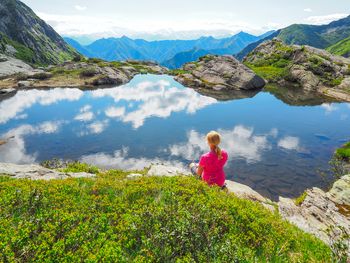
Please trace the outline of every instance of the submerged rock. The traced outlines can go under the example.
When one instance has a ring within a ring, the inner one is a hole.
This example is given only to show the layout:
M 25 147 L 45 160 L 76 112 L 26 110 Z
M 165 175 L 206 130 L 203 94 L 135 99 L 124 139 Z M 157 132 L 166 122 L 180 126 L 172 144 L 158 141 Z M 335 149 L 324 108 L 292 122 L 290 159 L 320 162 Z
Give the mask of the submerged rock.
M 223 90 L 255 90 L 263 88 L 265 84 L 264 80 L 247 67 L 241 63 L 232 56 L 220 56 L 208 55 L 199 59 L 199 62 L 186 63 L 175 77 L 175 79 L 182 84 L 191 88 L 200 88 L 214 90 L 218 91 Z

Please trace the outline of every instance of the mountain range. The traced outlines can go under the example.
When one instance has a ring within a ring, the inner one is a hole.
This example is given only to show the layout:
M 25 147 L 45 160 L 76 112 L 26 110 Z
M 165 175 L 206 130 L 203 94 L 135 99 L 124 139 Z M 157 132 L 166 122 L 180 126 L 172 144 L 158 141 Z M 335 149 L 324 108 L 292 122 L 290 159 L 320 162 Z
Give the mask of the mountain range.
M 241 32 L 231 37 L 219 39 L 212 37 L 204 37 L 194 40 L 175 40 L 149 41 L 138 39 L 134 40 L 127 37 L 100 39 L 87 46 L 83 46 L 73 39 L 69 38 L 65 38 L 66 42 L 72 46 L 82 54 L 88 57 L 97 57 L 108 61 L 133 59 L 138 60 L 152 60 L 170 68 L 178 68 L 187 62 L 195 60 L 207 54 L 215 54 L 220 55 L 237 53 L 248 45 L 257 41 L 266 36 L 266 34 L 260 36 L 256 36 L 243 32 Z M 269 31 L 267 34 L 273 33 Z
M 38 64 L 49 64 L 61 62 L 71 59 L 78 54 L 73 48 L 69 46 L 55 30 L 38 17 L 31 9 L 19 0 L 0 0 L 0 53 L 2 53 L 16 57 L 29 63 Z
M 256 42 L 249 45 L 236 55 L 237 59 L 242 59 L 264 41 L 270 40 L 276 37 L 282 40 L 285 44 L 307 45 L 312 46 L 318 48 L 325 49 L 350 36 L 350 16 L 333 22 L 326 25 L 317 25 L 295 24 L 279 30 L 268 36 Z

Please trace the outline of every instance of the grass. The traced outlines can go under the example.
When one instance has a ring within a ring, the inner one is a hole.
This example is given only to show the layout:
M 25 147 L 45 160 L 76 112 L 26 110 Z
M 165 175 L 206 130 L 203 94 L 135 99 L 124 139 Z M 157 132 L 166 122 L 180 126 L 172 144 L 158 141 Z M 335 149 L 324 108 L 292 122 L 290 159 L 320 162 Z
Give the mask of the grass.
M 174 76 L 185 74 L 189 74 L 191 72 L 181 69 L 173 69 L 175 70 L 170 70 L 169 73 L 169 75 L 173 75 Z
M 33 51 L 29 48 L 15 41 L 10 39 L 6 36 L 0 32 L 0 51 L 4 52 L 6 48 L 6 45 L 9 45 L 15 48 L 16 49 L 16 53 L 14 55 L 16 58 L 24 61 L 31 64 L 35 62 L 35 55 Z
M 350 142 L 349 142 L 345 144 L 340 148 L 336 150 L 336 156 L 344 160 L 349 161 L 350 161 Z
M 300 206 L 304 201 L 307 196 L 307 192 L 305 192 L 307 191 L 303 192 L 303 194 L 299 196 L 299 197 L 294 200 L 296 201 L 294 201 L 297 206 Z
M 336 55 L 345 56 L 343 55 L 349 56 L 350 54 L 350 37 L 349 37 L 345 39 L 344 39 L 329 47 L 326 50 Z
M 323 243 L 314 237 L 298 229 L 256 203 L 240 199 L 217 188 L 212 188 L 192 177 L 143 177 L 132 180 L 125 180 L 127 172 L 110 170 L 105 172 L 99 172 L 96 179 L 75 179 L 44 181 L 14 180 L 7 177 L 0 177 L 0 261 L 7 262 L 75 262 L 79 261 L 96 262 L 254 262 L 332 262 L 331 250 Z M 90 171 L 95 168 L 79 163 L 74 163 L 65 171 Z
M 288 70 L 285 68 L 278 67 L 270 65 L 262 66 L 255 66 L 251 64 L 246 64 L 247 66 L 253 70 L 256 74 L 265 79 L 272 82 L 276 82 L 277 81 L 286 78 L 288 75 Z

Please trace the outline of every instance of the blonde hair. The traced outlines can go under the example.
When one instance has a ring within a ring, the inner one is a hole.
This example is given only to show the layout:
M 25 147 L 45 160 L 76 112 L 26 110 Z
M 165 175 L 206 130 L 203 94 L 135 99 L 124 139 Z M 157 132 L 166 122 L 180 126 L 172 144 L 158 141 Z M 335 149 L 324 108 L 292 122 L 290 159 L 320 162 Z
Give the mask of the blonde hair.
M 222 152 L 219 146 L 217 145 L 219 145 L 221 141 L 221 137 L 219 133 L 215 131 L 212 131 L 207 134 L 206 138 L 210 146 L 211 146 L 215 147 L 215 151 L 218 157 L 218 159 L 222 159 Z

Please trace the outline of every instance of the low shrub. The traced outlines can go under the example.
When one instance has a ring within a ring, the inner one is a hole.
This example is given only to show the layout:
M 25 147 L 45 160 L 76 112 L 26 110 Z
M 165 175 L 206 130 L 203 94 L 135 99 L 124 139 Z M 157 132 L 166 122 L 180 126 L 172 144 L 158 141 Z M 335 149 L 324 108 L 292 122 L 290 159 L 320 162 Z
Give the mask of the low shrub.
M 132 180 L 125 180 L 126 173 L 121 171 L 108 171 L 93 179 L 76 179 L 45 181 L 15 180 L 0 180 L 0 262 L 76 262 L 80 261 L 95 262 L 252 262 L 332 262 L 331 250 L 324 243 L 284 221 L 277 215 L 270 212 L 257 203 L 240 199 L 217 188 L 212 188 L 192 177 L 143 177 Z M 86 169 L 77 162 L 73 168 L 78 171 Z
M 46 80 L 52 77 L 52 74 L 45 72 L 39 72 L 41 73 L 37 73 L 32 76 L 31 77 L 31 78 L 41 80 Z
M 347 143 L 340 148 L 336 150 L 336 156 L 340 158 L 345 160 L 350 161 L 350 142 Z
M 18 73 L 14 75 L 14 78 L 18 81 L 24 81 L 28 79 L 28 75 L 22 72 L 20 73 Z
M 86 68 L 88 69 L 83 69 L 80 73 L 80 77 L 83 78 L 92 77 L 96 75 L 97 74 L 97 70 L 94 68 Z

